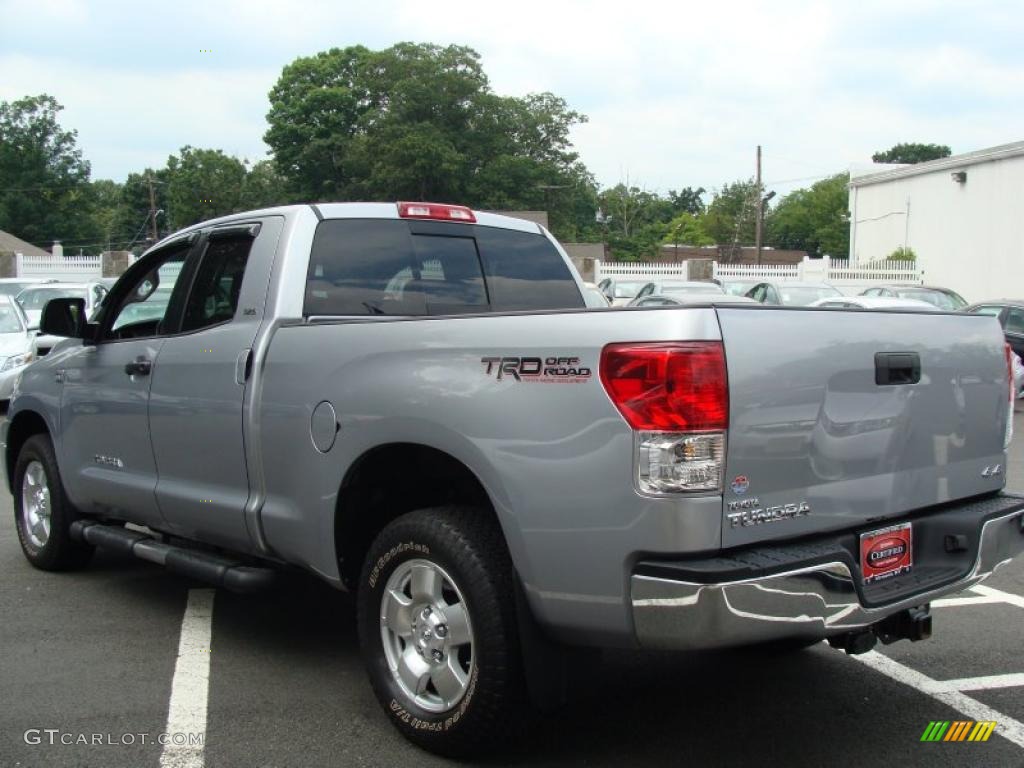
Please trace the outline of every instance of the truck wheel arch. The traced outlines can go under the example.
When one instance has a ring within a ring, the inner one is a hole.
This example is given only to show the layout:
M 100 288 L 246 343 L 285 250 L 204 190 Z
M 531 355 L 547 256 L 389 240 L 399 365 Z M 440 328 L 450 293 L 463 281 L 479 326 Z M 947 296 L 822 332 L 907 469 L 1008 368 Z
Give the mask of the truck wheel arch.
M 7 430 L 7 435 L 5 457 L 5 465 L 8 489 L 13 493 L 13 480 L 14 470 L 21 448 L 28 439 L 36 434 L 52 434 L 48 424 L 39 413 L 29 410 L 24 410 L 17 413 Z
M 392 520 L 415 509 L 452 505 L 475 508 L 501 522 L 489 494 L 477 475 L 463 461 L 440 449 L 418 443 L 399 442 L 380 445 L 366 451 L 349 467 L 339 489 L 334 519 L 334 542 L 341 578 L 346 585 L 352 586 L 358 579 L 363 559 L 376 535 Z M 401 468 L 400 477 L 396 477 L 396 467 Z

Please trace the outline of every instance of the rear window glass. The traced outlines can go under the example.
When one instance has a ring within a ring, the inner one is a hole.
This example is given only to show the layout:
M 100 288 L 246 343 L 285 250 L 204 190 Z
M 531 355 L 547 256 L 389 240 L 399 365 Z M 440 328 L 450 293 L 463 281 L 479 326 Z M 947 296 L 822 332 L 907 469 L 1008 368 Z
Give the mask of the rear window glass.
M 534 310 L 584 308 L 585 304 L 581 293 L 560 253 L 547 238 L 539 234 L 489 227 L 476 227 L 476 234 L 489 289 L 492 309 L 498 311 Z
M 543 236 L 485 227 L 464 227 L 466 235 L 422 232 L 422 223 L 413 235 L 407 222 L 392 220 L 337 220 L 320 222 L 314 238 L 307 281 L 304 312 L 309 315 L 436 315 L 475 312 L 584 307 L 583 300 L 570 273 L 556 249 Z

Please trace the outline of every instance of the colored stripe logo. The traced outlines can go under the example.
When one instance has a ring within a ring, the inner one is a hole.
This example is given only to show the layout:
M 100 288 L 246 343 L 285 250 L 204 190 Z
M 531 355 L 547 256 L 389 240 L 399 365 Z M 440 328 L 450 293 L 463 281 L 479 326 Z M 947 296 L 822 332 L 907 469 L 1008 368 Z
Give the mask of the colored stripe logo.
M 995 721 L 930 721 L 919 741 L 924 742 L 961 742 L 965 741 L 980 742 L 988 741 L 997 724 Z

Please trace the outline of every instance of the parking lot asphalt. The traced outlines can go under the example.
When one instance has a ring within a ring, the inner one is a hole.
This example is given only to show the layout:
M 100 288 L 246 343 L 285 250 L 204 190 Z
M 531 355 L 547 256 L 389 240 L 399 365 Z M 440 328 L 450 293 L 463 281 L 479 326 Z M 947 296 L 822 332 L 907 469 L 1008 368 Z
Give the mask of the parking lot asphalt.
M 587 669 L 594 685 L 562 710 L 536 719 L 525 737 L 485 762 L 492 765 L 664 766 L 668 765 L 861 766 L 865 765 L 1024 766 L 1024 664 L 1018 652 L 1024 623 L 1024 558 L 1005 567 L 981 588 L 933 609 L 935 635 L 930 641 L 878 647 L 876 654 L 853 659 L 822 644 L 801 652 L 769 655 L 748 651 L 683 654 L 613 652 Z M 100 552 L 87 570 L 71 574 L 48 574 L 29 567 L 18 547 L 9 493 L 0 489 L 0 766 L 161 766 L 163 747 L 148 741 L 165 729 L 189 591 L 207 588 L 143 562 Z M 215 592 L 209 653 L 209 677 L 202 760 L 209 767 L 450 765 L 407 744 L 391 726 L 372 695 L 358 655 L 352 600 L 309 577 L 288 576 L 277 589 L 254 597 Z M 929 721 L 990 720 L 1001 723 L 986 743 L 923 743 L 919 740 Z M 1009 461 L 1009 487 L 1024 490 L 1024 414 L 1017 412 L 1017 437 Z

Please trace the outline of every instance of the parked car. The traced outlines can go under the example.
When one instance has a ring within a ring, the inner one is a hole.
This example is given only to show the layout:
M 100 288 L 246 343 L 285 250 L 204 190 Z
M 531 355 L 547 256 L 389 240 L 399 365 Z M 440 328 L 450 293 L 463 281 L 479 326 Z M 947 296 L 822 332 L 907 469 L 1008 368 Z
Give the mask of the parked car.
M 861 296 L 844 296 L 840 298 L 830 297 L 817 300 L 808 305 L 814 307 L 837 308 L 848 308 L 894 310 L 939 311 L 934 304 L 914 299 L 906 299 L 891 297 Z
M 107 288 L 99 282 L 79 283 L 64 283 L 48 282 L 43 284 L 30 286 L 17 295 L 17 301 L 25 311 L 31 327 L 38 328 L 42 310 L 49 301 L 56 298 L 80 298 L 84 300 L 86 317 L 92 317 L 108 292 Z M 51 335 L 41 334 L 36 339 L 36 354 L 41 357 L 47 355 L 60 338 Z
M 970 588 L 1024 549 L 1024 498 L 1002 494 L 1013 404 L 1004 338 L 992 319 L 966 314 L 807 312 L 717 303 L 672 311 L 582 312 L 581 284 L 568 258 L 547 231 L 527 221 L 447 205 L 347 203 L 293 206 L 236 214 L 190 227 L 151 248 L 116 284 L 99 316 L 83 324 L 84 298 L 51 299 L 42 331 L 70 339 L 24 369 L 0 431 L 18 538 L 28 562 L 47 571 L 82 567 L 99 545 L 229 588 L 254 591 L 272 582 L 278 569 L 301 568 L 353 593 L 360 646 L 373 692 L 399 732 L 426 749 L 455 756 L 488 751 L 524 717 L 528 699 L 557 704 L 576 646 L 689 650 L 766 642 L 808 645 L 824 639 L 853 654 L 868 651 L 878 638 L 923 640 L 931 634 L 929 602 Z M 124 313 L 160 290 L 172 293 L 164 316 L 122 325 Z
M 724 292 L 731 295 L 740 296 L 744 296 L 760 282 L 756 280 L 726 280 L 721 282 L 721 286 Z
M 998 300 L 982 302 L 968 306 L 964 311 L 971 313 L 989 315 L 997 318 L 1004 332 L 1007 343 L 1009 343 L 1016 354 L 1024 358 L 1024 300 L 1002 299 Z
M 806 306 L 819 299 L 837 297 L 844 295 L 835 288 L 825 283 L 791 282 L 761 282 L 748 291 L 746 295 L 758 302 L 769 305 L 784 306 Z
M 919 300 L 928 302 L 940 309 L 951 311 L 963 310 L 968 303 L 957 293 L 949 289 L 931 286 L 909 285 L 891 285 L 889 286 L 875 286 L 865 290 L 860 294 L 865 296 L 894 297 Z
M 29 329 L 28 319 L 19 304 L 10 296 L 0 294 L 0 401 L 6 403 L 10 399 L 16 379 L 26 365 L 34 359 L 34 346 L 35 332 Z
M 609 307 L 610 303 L 604 293 L 594 284 L 586 281 L 583 285 L 583 298 L 588 308 L 600 308 L 604 309 Z
M 665 280 L 647 282 L 635 296 L 634 301 L 650 295 L 658 294 L 663 295 L 704 294 L 722 295 L 724 293 L 721 287 L 716 283 L 704 281 Z
M 0 278 L 0 295 L 5 295 L 13 297 L 17 296 L 21 291 L 30 286 L 46 282 L 43 278 Z
M 717 306 L 731 304 L 757 304 L 752 299 L 741 296 L 733 296 L 725 294 L 695 293 L 691 294 L 665 295 L 659 294 L 650 295 L 637 299 L 630 303 L 629 307 L 676 306 L 693 306 L 697 305 L 704 306 L 712 305 Z
M 625 306 L 632 300 L 647 283 L 647 281 L 641 280 L 627 280 L 623 281 L 615 280 L 610 280 L 605 285 L 604 292 L 609 301 L 610 305 L 614 307 Z

